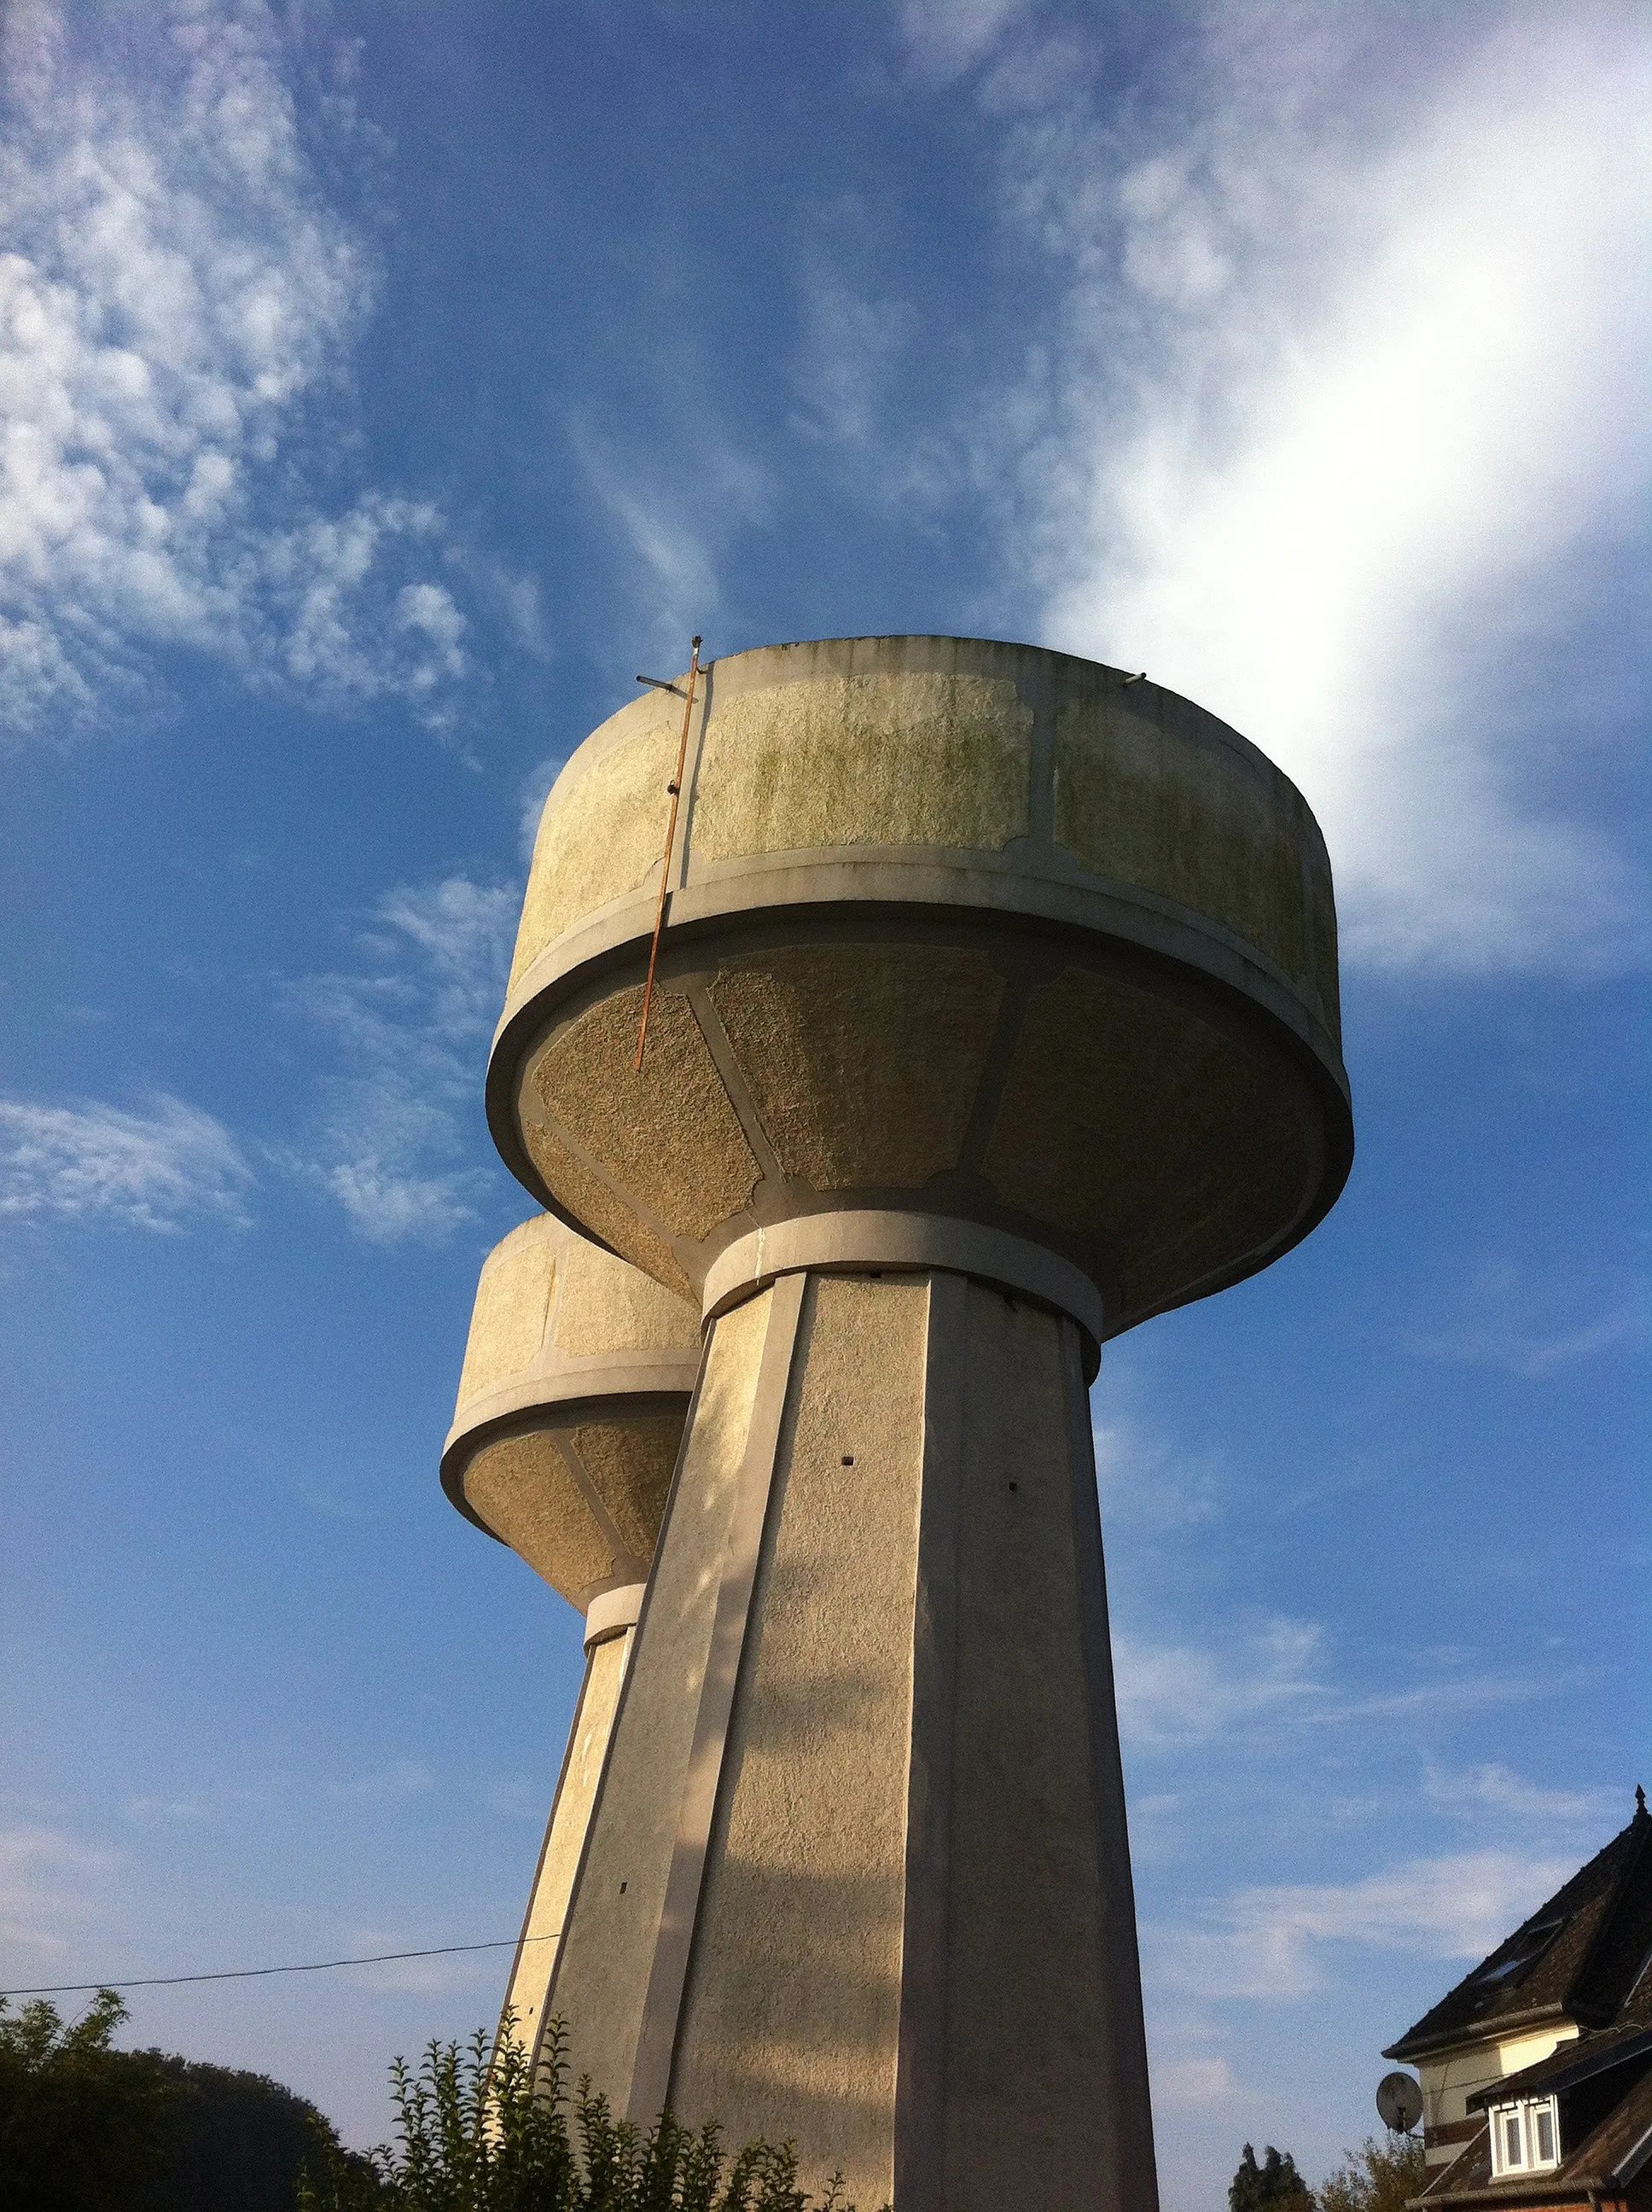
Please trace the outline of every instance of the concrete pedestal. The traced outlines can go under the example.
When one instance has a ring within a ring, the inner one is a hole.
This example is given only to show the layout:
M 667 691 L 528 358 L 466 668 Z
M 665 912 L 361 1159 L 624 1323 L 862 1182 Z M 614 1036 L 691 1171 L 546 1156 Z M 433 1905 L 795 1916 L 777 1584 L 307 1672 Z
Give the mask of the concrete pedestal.
M 1151 2208 L 1157 2188 L 1081 1327 L 1068 1315 L 1008 1289 L 936 1267 L 780 1274 L 716 1317 L 548 2003 L 570 2023 L 572 2066 L 645 2123 L 668 2102 L 687 2121 L 718 2118 L 732 2145 L 756 2134 L 795 2139 L 811 2187 L 839 2165 L 863 2209 L 895 2198 L 902 2212 Z
M 812 2187 L 840 2160 L 864 2212 L 894 2193 L 900 2212 L 1152 2210 L 1156 2189 L 1084 1379 L 1102 1340 L 1271 1266 L 1324 1218 L 1349 1173 L 1353 1121 L 1340 1052 L 1334 900 L 1325 843 L 1302 794 L 1238 732 L 1135 673 L 1008 643 L 920 635 L 817 641 L 702 663 L 691 707 L 657 689 L 628 703 L 574 750 L 546 801 L 488 1081 L 489 1119 L 502 1158 L 538 1201 L 701 1309 L 713 1332 L 548 2002 L 568 2019 L 574 2065 L 645 2123 L 662 2107 L 798 2143 Z
M 505 1997 L 518 2036 L 532 2051 L 543 2033 L 546 1991 L 616 1707 L 698 1364 L 701 1337 L 694 1310 L 558 1222 L 541 1215 L 518 1226 L 486 1258 L 479 1280 L 453 1423 L 443 1450 L 443 1487 L 465 1516 L 511 1548 L 586 1616 L 586 1671 Z
M 506 2009 L 518 2037 L 531 2052 L 538 2050 L 546 2016 L 543 2001 L 556 1966 L 556 1953 L 633 1647 L 644 1586 L 637 1584 L 598 1601 L 587 1620 L 586 1671 L 507 1990 Z

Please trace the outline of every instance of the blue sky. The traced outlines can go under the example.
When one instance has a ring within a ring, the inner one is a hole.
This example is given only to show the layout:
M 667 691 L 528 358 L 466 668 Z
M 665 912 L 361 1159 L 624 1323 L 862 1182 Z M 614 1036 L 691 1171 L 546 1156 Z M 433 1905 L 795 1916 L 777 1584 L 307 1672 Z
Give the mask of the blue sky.
M 712 653 L 808 635 L 927 629 L 1043 641 L 1149 672 L 1235 721 L 1300 781 L 1337 866 L 1359 1152 L 1348 1192 L 1315 1237 L 1264 1277 L 1111 1346 L 1094 1395 L 1166 2207 L 1218 2204 L 1244 2139 L 1285 2144 L 1314 2177 L 1370 2128 L 1380 2050 L 1625 1818 L 1647 1765 L 1645 1164 L 1648 18 L 1629 5 L 957 5 L 45 7 L 7 10 L 0 157 L 0 1382 L 6 1409 L 0 1971 L 11 1985 L 258 1964 L 514 1936 L 579 1674 L 574 1616 L 444 1503 L 435 1477 L 479 1260 L 527 1208 L 488 1146 L 480 1088 L 537 805 L 568 750 L 701 630 Z M 386 2059 L 491 2017 L 507 1954 L 134 1996 L 131 2039 L 274 2072 L 367 2142 L 387 2132 Z

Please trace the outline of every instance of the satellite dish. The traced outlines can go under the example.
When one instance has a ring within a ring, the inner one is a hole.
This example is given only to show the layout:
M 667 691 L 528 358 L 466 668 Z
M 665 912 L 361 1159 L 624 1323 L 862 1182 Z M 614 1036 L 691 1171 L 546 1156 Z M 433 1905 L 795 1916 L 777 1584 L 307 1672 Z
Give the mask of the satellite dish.
M 1380 2118 L 1389 2130 L 1402 2134 L 1411 2134 L 1423 2114 L 1423 2095 L 1418 2081 L 1406 2072 L 1394 2071 L 1383 2077 L 1376 2090 L 1376 2101 Z

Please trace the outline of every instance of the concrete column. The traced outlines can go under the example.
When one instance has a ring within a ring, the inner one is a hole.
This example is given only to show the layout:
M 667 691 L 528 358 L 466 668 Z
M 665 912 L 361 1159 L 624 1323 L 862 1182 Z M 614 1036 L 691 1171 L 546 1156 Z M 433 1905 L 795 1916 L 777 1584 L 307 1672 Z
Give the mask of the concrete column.
M 797 2142 L 808 2186 L 841 2165 L 852 2199 L 908 2212 L 1151 2209 L 1157 2188 L 1081 1329 L 1053 1306 L 944 1268 L 845 1268 L 781 1273 L 718 1315 L 547 2003 L 569 2021 L 574 2074 L 587 2070 L 618 2108 L 647 2123 L 667 2103 L 689 2122 L 716 2117 L 732 2144 L 759 2133 Z
M 513 2017 L 517 2037 L 537 2057 L 544 2021 L 543 2000 L 555 1971 L 566 1912 L 634 1644 L 644 1586 L 636 1583 L 595 1600 L 587 1614 L 585 1674 L 507 1990 L 506 2012 Z

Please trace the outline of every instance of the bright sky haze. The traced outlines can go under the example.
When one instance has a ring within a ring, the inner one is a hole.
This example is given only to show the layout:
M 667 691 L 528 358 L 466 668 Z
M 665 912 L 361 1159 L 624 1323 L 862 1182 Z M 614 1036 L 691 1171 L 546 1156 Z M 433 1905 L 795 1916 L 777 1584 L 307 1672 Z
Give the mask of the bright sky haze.
M 531 1207 L 488 1143 L 481 1089 L 538 809 L 562 760 L 651 672 L 785 639 L 931 630 L 1040 641 L 1147 672 L 1233 722 L 1297 780 L 1326 830 L 1337 879 L 1358 1153 L 1346 1194 L 1311 1239 L 1261 1277 L 1109 1346 L 1093 1395 L 1165 2208 L 1219 2206 L 1244 2140 L 1288 2147 L 1312 2180 L 1373 2128 L 1381 2050 L 1628 1817 L 1647 1759 L 1646 753 L 1652 17 L 1629 3 L 1075 5 L 1066 0 L 841 0 L 838 6 L 10 3 L 0 122 L 0 1380 L 5 1409 L 0 1982 L 17 1988 L 514 1939 L 582 1664 L 576 1617 L 445 1503 L 435 1476 L 481 1258 Z M 495 2015 L 509 1950 L 340 1973 L 133 1991 L 129 2040 L 274 2073 L 367 2143 L 388 2134 L 387 2059 Z

